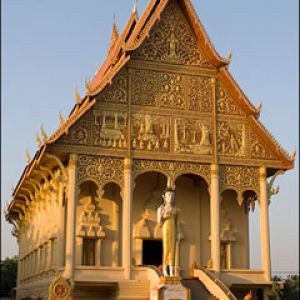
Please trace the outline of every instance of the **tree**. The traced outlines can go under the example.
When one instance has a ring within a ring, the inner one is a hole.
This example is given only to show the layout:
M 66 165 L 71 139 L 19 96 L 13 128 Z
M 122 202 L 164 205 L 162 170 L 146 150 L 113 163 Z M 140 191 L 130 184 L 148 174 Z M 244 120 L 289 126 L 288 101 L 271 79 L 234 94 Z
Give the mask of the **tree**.
M 13 288 L 16 287 L 17 270 L 18 258 L 19 257 L 15 256 L 11 258 L 6 258 L 5 260 L 1 261 L 1 297 L 9 296 Z

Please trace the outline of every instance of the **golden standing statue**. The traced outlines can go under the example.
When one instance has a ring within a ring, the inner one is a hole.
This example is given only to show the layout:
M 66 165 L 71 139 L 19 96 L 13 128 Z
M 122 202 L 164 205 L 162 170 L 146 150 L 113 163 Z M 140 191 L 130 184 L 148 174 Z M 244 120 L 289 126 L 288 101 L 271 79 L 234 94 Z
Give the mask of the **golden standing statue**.
M 162 196 L 165 202 L 158 208 L 157 213 L 158 223 L 162 224 L 163 240 L 163 276 L 175 276 L 175 259 L 176 245 L 176 241 L 180 239 L 179 224 L 179 209 L 175 205 L 175 191 L 169 188 L 168 188 L 163 192 Z

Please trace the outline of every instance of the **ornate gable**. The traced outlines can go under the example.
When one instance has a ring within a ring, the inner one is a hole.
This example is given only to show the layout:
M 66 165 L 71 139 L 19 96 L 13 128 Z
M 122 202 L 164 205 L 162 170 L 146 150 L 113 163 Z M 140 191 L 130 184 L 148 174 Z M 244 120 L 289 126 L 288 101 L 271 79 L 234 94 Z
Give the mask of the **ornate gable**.
M 195 36 L 181 9 L 175 0 L 170 0 L 159 19 L 150 31 L 150 35 L 133 55 L 133 57 L 141 60 L 165 62 L 175 64 L 181 64 L 194 66 L 211 67 L 212 66 L 204 55 L 200 48 Z

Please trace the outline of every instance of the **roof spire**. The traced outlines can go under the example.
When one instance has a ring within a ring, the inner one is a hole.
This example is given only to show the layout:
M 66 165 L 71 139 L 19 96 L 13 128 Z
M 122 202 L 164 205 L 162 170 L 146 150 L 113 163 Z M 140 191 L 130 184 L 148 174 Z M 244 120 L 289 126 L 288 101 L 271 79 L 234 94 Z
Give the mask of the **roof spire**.
M 112 29 L 112 33 L 110 41 L 109 50 L 109 52 L 114 45 L 117 40 L 118 40 L 119 36 L 118 30 L 116 25 L 115 18 L 115 13 L 114 15 Z
M 261 99 L 260 101 L 256 108 L 259 113 L 261 113 L 263 105 L 263 101 Z

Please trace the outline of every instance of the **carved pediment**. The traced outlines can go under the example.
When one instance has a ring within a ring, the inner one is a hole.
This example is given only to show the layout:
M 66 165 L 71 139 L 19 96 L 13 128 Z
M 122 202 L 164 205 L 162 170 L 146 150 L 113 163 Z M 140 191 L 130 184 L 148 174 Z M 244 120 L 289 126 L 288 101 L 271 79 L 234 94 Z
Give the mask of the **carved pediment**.
M 133 57 L 144 60 L 153 61 L 165 62 L 177 64 L 192 65 L 207 67 L 212 67 L 200 49 L 196 38 L 191 29 L 189 24 L 180 8 L 176 2 L 177 1 L 170 1 L 160 17 L 160 18 L 150 31 L 150 37 L 146 39 L 139 49 L 134 53 Z

